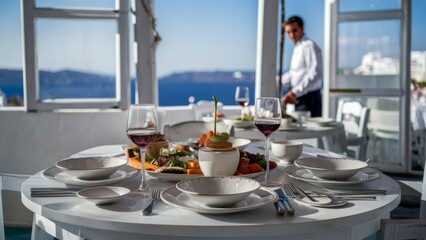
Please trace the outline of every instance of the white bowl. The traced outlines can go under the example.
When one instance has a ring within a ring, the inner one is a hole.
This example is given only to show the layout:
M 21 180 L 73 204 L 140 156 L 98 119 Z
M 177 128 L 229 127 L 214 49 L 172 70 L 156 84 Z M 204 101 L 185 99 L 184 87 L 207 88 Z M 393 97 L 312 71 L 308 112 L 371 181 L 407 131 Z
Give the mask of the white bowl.
M 341 180 L 346 179 L 354 175 L 359 171 L 364 168 L 368 166 L 368 164 L 362 161 L 358 160 L 342 158 L 341 159 L 333 158 L 306 158 L 304 159 L 299 159 L 294 162 L 296 166 L 304 168 L 312 174 L 318 177 L 326 179 L 337 180 Z
M 270 145 L 271 145 L 271 151 L 273 155 L 277 157 L 281 160 L 288 162 L 292 162 L 298 158 L 299 158 L 302 153 L 303 149 L 303 142 L 293 141 L 286 141 L 282 140 L 284 141 L 272 141 Z
M 254 127 L 254 121 L 247 121 L 232 119 L 223 119 L 223 120 L 225 124 L 234 126 L 236 128 L 245 128 Z
M 82 190 L 78 192 L 77 191 L 77 196 L 92 202 L 96 204 L 108 204 L 113 202 L 128 194 L 130 191 L 128 188 L 111 186 L 102 186 L 100 187 L 90 188 Z
M 94 180 L 105 179 L 111 175 L 124 165 L 127 164 L 127 160 L 119 158 L 113 157 L 84 157 L 80 158 L 71 158 L 60 161 L 56 163 L 56 166 L 63 171 L 80 179 L 90 180 Z
M 221 177 L 200 177 L 181 181 L 176 184 L 176 188 L 183 192 L 193 199 L 210 207 L 230 207 L 245 199 L 247 197 L 254 191 L 260 188 L 260 183 L 257 181 L 249 178 L 232 176 L 223 176 Z
M 200 168 L 205 176 L 232 176 L 236 171 L 238 167 L 240 156 L 238 148 L 232 148 L 228 150 L 214 150 L 203 147 L 199 149 L 198 156 Z
M 251 140 L 242 138 L 236 138 L 230 137 L 228 141 L 231 142 L 233 147 L 236 148 L 241 151 L 245 151 L 244 150 L 251 142 Z

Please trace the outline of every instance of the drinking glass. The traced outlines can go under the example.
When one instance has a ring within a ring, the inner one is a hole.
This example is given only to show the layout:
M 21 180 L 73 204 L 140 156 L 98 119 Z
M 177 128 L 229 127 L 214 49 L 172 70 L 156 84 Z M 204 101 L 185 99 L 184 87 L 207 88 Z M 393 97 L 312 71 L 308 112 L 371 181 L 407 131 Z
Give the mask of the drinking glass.
M 151 189 L 147 186 L 145 175 L 145 149 L 148 144 L 154 139 L 157 133 L 158 129 L 158 125 L 156 109 L 155 105 L 149 104 L 136 104 L 130 106 L 128 116 L 127 127 L 126 132 L 128 137 L 132 142 L 138 146 L 140 150 L 141 164 L 141 182 L 138 190 L 137 191 L 138 195 L 145 197 L 149 197 L 151 193 Z
M 244 111 L 245 107 L 247 107 L 249 103 L 249 89 L 248 87 L 238 86 L 236 88 L 235 96 L 235 100 L 242 108 L 241 116 L 244 116 Z
M 269 165 L 269 139 L 270 135 L 274 132 L 280 127 L 281 121 L 281 109 L 280 102 L 279 98 L 267 97 L 263 97 L 261 98 L 257 98 L 255 105 L 254 122 L 257 129 L 264 134 L 265 138 L 265 155 L 266 165 L 265 178 L 264 182 L 261 182 L 262 185 L 268 187 L 274 187 L 281 186 L 279 182 L 272 181 L 270 178 Z

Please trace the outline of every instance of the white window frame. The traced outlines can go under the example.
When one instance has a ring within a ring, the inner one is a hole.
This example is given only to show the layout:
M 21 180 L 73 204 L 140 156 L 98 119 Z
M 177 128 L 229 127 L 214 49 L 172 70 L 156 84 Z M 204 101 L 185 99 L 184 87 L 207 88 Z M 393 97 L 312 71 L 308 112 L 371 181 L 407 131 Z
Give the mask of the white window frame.
M 388 171 L 400 172 L 401 170 L 405 173 L 410 171 L 411 167 L 410 134 L 410 81 L 406 81 L 410 78 L 410 61 L 411 39 L 411 0 L 400 0 L 400 8 L 392 10 L 364 11 L 348 12 L 339 12 L 339 0 L 325 0 L 325 47 L 324 66 L 329 66 L 324 69 L 324 79 L 323 102 L 324 116 L 334 116 L 333 107 L 336 103 L 331 101 L 338 96 L 343 96 L 347 97 L 354 96 L 381 97 L 394 97 L 399 98 L 400 102 L 399 140 L 400 148 L 400 165 L 396 165 L 380 164 L 377 166 Z M 357 89 L 331 88 L 331 83 L 336 82 L 336 76 L 338 49 L 337 39 L 338 35 L 338 23 L 356 21 L 373 21 L 376 20 L 400 20 L 400 32 L 400 89 L 388 89 L 384 88 L 378 89 Z
M 107 10 L 87 9 L 73 9 L 39 8 L 36 7 L 36 0 L 21 0 L 23 45 L 24 95 L 25 107 L 27 111 L 51 110 L 58 109 L 81 108 L 96 108 L 100 109 L 113 108 L 127 109 L 130 103 L 130 98 L 129 31 L 129 1 L 125 0 L 116 0 L 115 9 Z M 39 19 L 101 19 L 115 20 L 117 24 L 116 45 L 116 98 L 65 99 L 43 100 L 38 98 L 39 89 L 38 62 L 37 58 L 38 52 L 36 41 L 36 21 Z

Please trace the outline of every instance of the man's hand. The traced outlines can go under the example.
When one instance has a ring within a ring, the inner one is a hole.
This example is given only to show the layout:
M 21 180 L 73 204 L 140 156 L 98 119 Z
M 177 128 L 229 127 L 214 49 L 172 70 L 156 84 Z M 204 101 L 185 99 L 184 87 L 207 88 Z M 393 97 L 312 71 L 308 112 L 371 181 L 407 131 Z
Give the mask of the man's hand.
M 282 102 L 287 103 L 295 104 L 296 103 L 296 99 L 297 99 L 295 95 L 292 91 L 288 91 L 281 99 Z

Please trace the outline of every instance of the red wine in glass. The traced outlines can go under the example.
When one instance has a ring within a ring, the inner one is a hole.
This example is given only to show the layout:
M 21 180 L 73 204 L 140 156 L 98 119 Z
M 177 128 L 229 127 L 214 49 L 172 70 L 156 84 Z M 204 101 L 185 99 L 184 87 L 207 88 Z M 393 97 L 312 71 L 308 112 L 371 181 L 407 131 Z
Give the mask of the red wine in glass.
M 127 130 L 127 135 L 130 140 L 138 146 L 141 147 L 145 147 L 154 139 L 156 135 L 156 131 L 155 130 L 147 129 L 131 129 Z
M 277 130 L 280 126 L 280 124 L 274 123 L 255 123 L 255 125 L 259 131 L 263 133 L 266 136 L 268 136 Z
M 265 181 L 260 183 L 264 186 L 269 187 L 276 187 L 280 186 L 280 181 L 272 181 L 269 171 L 269 139 L 270 135 L 274 132 L 280 127 L 281 121 L 281 112 L 280 99 L 271 97 L 262 97 L 256 99 L 255 107 L 254 122 L 257 129 L 264 134 L 265 138 L 265 158 L 266 162 L 265 177 Z
M 249 100 L 248 98 L 240 98 L 236 99 L 237 104 L 238 104 L 243 107 L 248 106 Z

